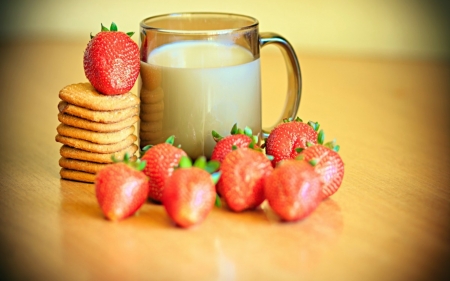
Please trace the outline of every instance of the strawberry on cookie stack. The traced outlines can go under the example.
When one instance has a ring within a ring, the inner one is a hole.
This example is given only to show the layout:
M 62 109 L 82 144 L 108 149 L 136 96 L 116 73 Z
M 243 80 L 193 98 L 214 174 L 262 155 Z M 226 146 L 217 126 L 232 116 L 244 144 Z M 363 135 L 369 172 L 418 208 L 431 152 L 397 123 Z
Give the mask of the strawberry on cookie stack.
M 84 53 L 84 71 L 89 82 L 72 84 L 65 87 L 59 92 L 60 102 L 58 106 L 59 113 L 58 118 L 61 123 L 57 128 L 56 141 L 63 144 L 60 150 L 61 157 L 59 161 L 61 178 L 85 182 L 94 182 L 96 173 L 106 165 L 113 163 L 113 158 L 119 159 L 123 158 L 125 154 L 132 155 L 131 160 L 136 159 L 137 146 L 136 125 L 139 120 L 139 110 L 140 100 L 136 95 L 130 92 L 136 81 L 139 74 L 140 64 L 139 46 L 130 38 L 133 34 L 118 31 L 116 24 L 112 23 L 109 29 L 101 25 L 101 31 L 96 36 L 92 36 Z

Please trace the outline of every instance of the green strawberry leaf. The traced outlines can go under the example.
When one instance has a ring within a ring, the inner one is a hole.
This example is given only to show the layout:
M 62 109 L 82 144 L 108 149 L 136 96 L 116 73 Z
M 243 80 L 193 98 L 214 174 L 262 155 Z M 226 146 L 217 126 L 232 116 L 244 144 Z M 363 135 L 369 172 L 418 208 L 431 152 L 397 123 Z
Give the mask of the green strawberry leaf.
M 204 170 L 211 174 L 215 172 L 219 169 L 220 165 L 220 162 L 218 161 L 212 160 L 208 162 L 207 162 L 205 167 Z
M 319 144 L 323 144 L 324 143 L 325 135 L 325 134 L 323 130 L 320 130 L 318 134 L 318 139 L 317 139 Z
M 211 174 L 211 177 L 214 184 L 216 185 L 220 178 L 221 174 L 220 170 L 219 172 L 215 172 Z
M 320 126 L 320 124 L 318 122 L 308 121 L 308 123 L 306 123 L 310 126 L 317 132 Z
M 182 168 L 188 168 L 192 167 L 192 163 L 191 159 L 187 156 L 182 156 L 179 163 L 179 167 Z
M 247 126 L 244 128 L 244 135 L 249 136 L 251 138 L 253 137 L 251 128 Z
M 237 123 L 235 123 L 232 128 L 230 132 L 231 135 L 237 134 L 239 131 L 238 126 L 237 128 Z
M 216 207 L 220 208 L 222 206 L 220 198 L 216 192 L 215 205 Z
M 174 144 L 175 137 L 176 136 L 172 135 L 164 142 L 172 145 Z
M 304 155 L 302 154 L 297 156 L 296 155 L 295 160 L 304 160 Z
M 271 161 L 273 161 L 274 157 L 275 156 L 269 155 L 266 154 L 266 157 Z
M 101 31 L 109 31 L 109 29 L 102 24 L 101 25 Z
M 142 161 L 137 160 L 136 162 L 137 164 L 136 169 L 139 171 L 143 171 L 146 166 L 147 163 L 146 160 Z
M 117 25 L 113 22 L 112 22 L 110 27 L 110 31 L 118 31 Z
M 212 132 L 212 136 L 215 141 L 217 142 L 221 140 L 222 139 L 224 138 L 220 135 L 220 134 L 213 130 Z
M 204 170 L 206 166 L 207 160 L 206 162 L 206 157 L 204 156 L 200 156 L 200 157 L 196 159 L 193 165 L 193 166 L 201 169 Z
M 135 32 L 127 32 L 126 34 L 130 37 L 132 37 L 133 36 Z
M 146 167 L 146 161 L 140 161 L 140 159 L 135 160 L 137 161 L 132 161 L 130 160 L 131 158 L 128 152 L 126 152 L 122 160 L 116 158 L 115 155 L 112 155 L 111 158 L 114 163 L 123 163 L 136 170 L 141 171 Z

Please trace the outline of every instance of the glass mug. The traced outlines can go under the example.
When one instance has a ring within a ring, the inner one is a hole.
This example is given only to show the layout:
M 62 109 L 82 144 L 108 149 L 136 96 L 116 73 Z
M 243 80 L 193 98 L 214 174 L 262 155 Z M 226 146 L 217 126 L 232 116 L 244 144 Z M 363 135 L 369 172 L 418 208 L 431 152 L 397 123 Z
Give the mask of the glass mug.
M 139 82 L 139 90 L 141 102 L 139 129 L 139 139 L 141 148 L 149 144 L 163 143 L 170 135 L 175 135 L 175 145 L 179 145 L 193 160 L 203 155 L 210 158 L 215 142 L 212 136 L 213 129 L 223 136 L 229 135 L 232 126 L 236 124 L 241 128 L 249 126 L 255 134 L 259 134 L 260 138 L 267 136 L 273 127 L 262 128 L 261 97 L 260 48 L 269 44 L 277 45 L 282 52 L 287 66 L 288 80 L 288 89 L 286 105 L 277 124 L 285 118 L 295 118 L 299 107 L 301 94 L 301 78 L 300 67 L 294 50 L 287 40 L 275 33 L 259 33 L 257 20 L 251 17 L 237 14 L 196 12 L 160 15 L 147 18 L 140 22 L 140 38 L 141 66 Z

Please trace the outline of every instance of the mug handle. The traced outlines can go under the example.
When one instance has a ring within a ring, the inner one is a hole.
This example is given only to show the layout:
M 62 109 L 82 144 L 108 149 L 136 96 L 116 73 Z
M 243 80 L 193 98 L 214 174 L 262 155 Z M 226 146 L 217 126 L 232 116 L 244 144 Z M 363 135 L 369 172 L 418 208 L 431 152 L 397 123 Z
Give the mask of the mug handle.
M 267 138 L 272 130 L 277 124 L 281 123 L 283 119 L 288 118 L 295 119 L 299 108 L 301 96 L 302 83 L 300 65 L 294 50 L 288 41 L 277 33 L 267 32 L 261 32 L 259 41 L 261 49 L 266 45 L 273 44 L 279 47 L 282 53 L 286 63 L 288 80 L 287 98 L 287 102 L 280 119 L 273 126 L 262 129 L 262 135 L 263 139 Z

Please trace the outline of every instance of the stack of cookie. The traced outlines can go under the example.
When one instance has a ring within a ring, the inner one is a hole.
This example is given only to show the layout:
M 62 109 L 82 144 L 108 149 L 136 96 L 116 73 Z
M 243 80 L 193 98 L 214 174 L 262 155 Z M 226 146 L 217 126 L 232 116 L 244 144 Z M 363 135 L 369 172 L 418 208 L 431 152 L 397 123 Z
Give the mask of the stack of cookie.
M 66 86 L 59 92 L 60 102 L 58 106 L 59 111 L 58 118 L 61 123 L 57 128 L 56 141 L 63 144 L 60 150 L 61 157 L 59 161 L 61 178 L 85 182 L 94 182 L 96 173 L 105 166 L 113 162 L 112 156 L 120 160 L 127 153 L 135 158 L 138 147 L 135 143 L 137 139 L 135 131 L 135 125 L 139 119 L 139 98 L 131 92 L 121 95 L 105 95 L 98 93 L 90 83 L 80 83 Z
M 141 148 L 149 144 L 154 144 L 164 142 L 163 135 L 164 100 L 164 93 L 161 87 L 161 68 L 141 63 L 140 75 L 143 82 L 140 91 L 140 125 L 139 130 L 140 144 Z

